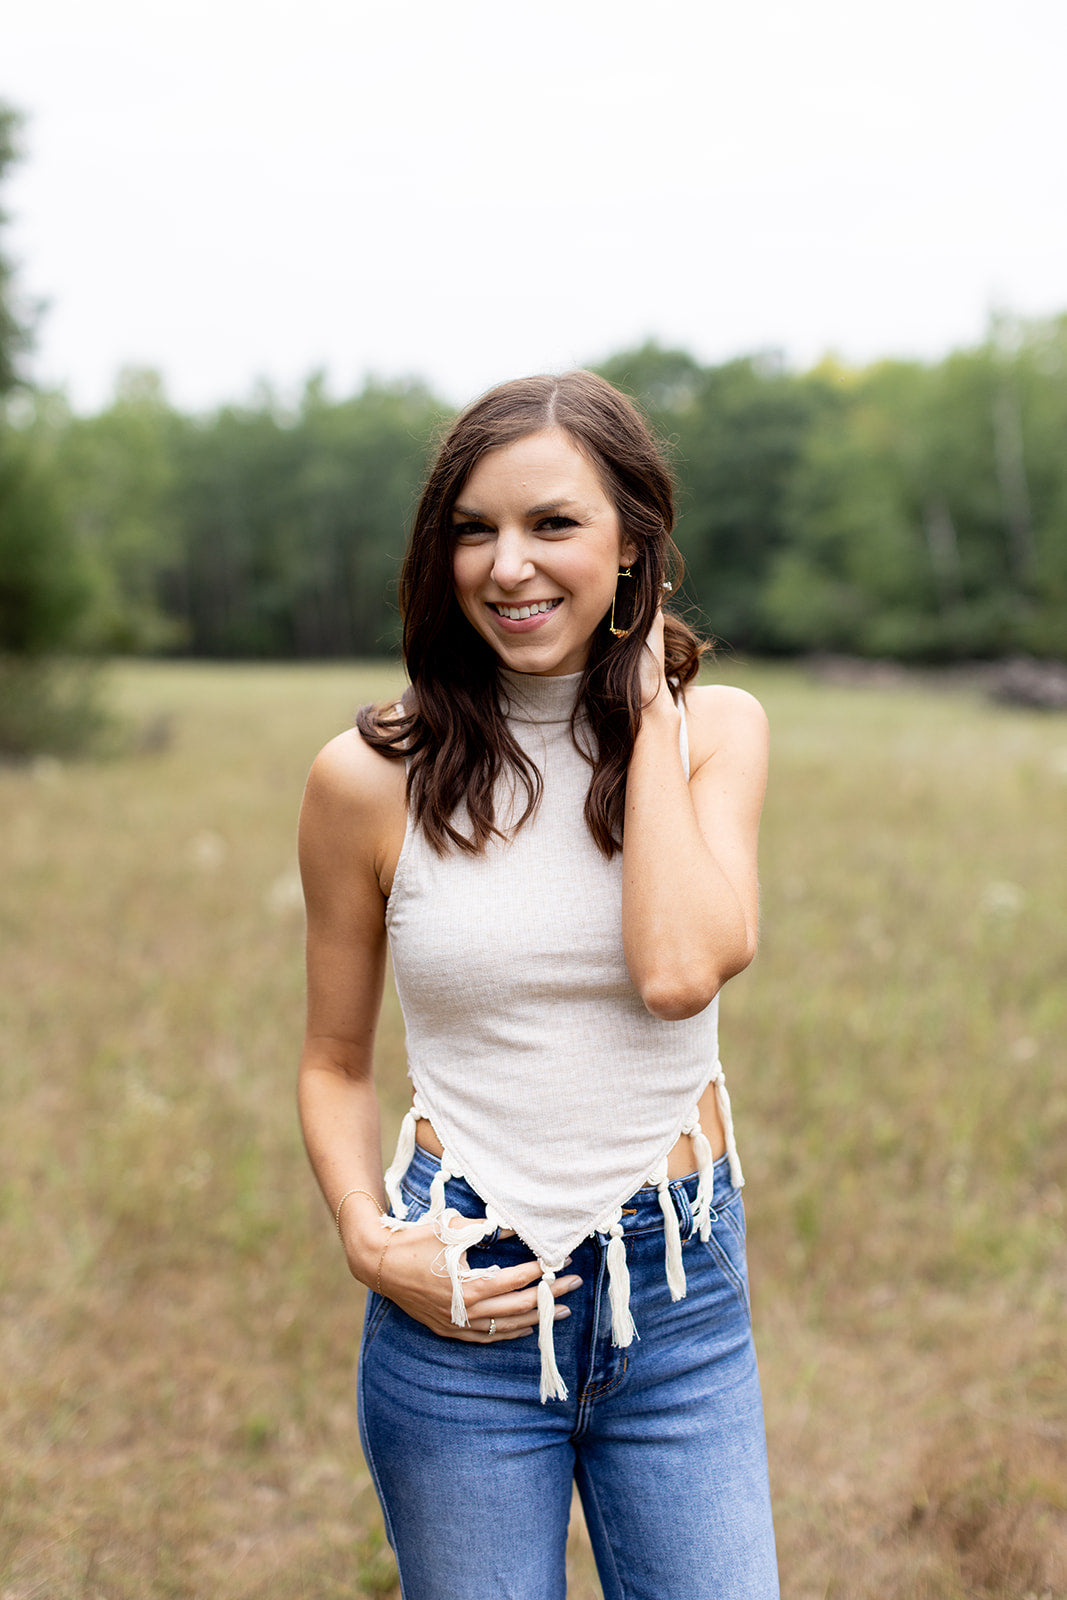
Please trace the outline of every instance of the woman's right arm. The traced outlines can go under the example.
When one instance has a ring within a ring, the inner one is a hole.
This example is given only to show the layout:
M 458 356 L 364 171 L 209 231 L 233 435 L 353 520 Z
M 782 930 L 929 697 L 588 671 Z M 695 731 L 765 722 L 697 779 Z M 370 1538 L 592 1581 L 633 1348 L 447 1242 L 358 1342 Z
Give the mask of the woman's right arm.
M 404 765 L 376 753 L 354 730 L 333 740 L 316 759 L 308 781 L 300 818 L 299 850 L 307 913 L 307 1026 L 300 1066 L 298 1096 L 303 1133 L 314 1171 L 331 1212 L 351 1189 L 341 1215 L 341 1232 L 350 1270 L 359 1281 L 386 1294 L 412 1316 L 442 1336 L 483 1341 L 492 1318 L 497 1340 L 529 1333 L 537 1323 L 536 1282 L 541 1273 L 535 1261 L 466 1282 L 463 1290 L 472 1326 L 460 1329 L 451 1322 L 451 1283 L 432 1268 L 442 1248 L 430 1224 L 393 1234 L 383 1229 L 371 1194 L 384 1211 L 387 1204 L 382 1177 L 378 1108 L 372 1073 L 374 1044 L 384 984 L 386 950 L 384 882 L 388 886 L 404 832 Z M 559 1278 L 553 1287 L 557 1296 L 576 1286 L 573 1278 Z
M 404 765 L 376 754 L 354 730 L 337 737 L 319 754 L 309 776 L 300 816 L 299 853 L 307 913 L 307 1024 L 300 1066 L 298 1096 L 303 1131 L 311 1163 L 331 1213 L 348 1189 L 363 1188 L 384 1207 L 378 1109 L 372 1074 L 374 1044 L 384 984 L 386 945 L 382 876 L 403 810 Z M 352 1272 L 361 1281 L 374 1286 L 380 1253 L 386 1239 L 373 1204 L 364 1196 L 352 1195 L 342 1211 L 343 1235 Z

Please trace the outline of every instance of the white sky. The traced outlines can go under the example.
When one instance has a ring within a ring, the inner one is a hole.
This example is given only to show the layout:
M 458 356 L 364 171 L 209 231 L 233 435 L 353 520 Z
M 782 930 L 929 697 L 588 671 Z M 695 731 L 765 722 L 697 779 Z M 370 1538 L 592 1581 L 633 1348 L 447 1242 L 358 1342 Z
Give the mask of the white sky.
M 1056 0 L 644 0 L 377 0 L 6 0 L 0 39 L 0 96 L 26 113 L 25 158 L 6 187 L 7 243 L 25 293 L 48 301 L 34 370 L 40 381 L 65 386 L 79 408 L 104 404 L 122 363 L 158 366 L 176 403 L 196 408 L 247 397 L 258 375 L 291 394 L 319 366 L 340 394 L 367 374 L 421 374 L 450 399 L 464 399 L 502 377 L 590 362 L 653 335 L 709 361 L 772 346 L 804 366 L 830 348 L 858 362 L 884 354 L 934 355 L 981 337 L 992 307 L 1039 315 L 1067 309 L 1067 6 Z

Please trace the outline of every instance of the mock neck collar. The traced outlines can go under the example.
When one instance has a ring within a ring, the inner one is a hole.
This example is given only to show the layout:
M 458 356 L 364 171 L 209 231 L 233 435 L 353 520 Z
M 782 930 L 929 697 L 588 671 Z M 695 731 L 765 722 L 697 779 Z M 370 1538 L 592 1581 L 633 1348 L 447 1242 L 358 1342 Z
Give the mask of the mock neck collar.
M 513 720 L 531 723 L 570 723 L 582 676 L 581 672 L 563 675 L 523 674 L 501 666 L 498 670 L 502 701 L 506 715 Z

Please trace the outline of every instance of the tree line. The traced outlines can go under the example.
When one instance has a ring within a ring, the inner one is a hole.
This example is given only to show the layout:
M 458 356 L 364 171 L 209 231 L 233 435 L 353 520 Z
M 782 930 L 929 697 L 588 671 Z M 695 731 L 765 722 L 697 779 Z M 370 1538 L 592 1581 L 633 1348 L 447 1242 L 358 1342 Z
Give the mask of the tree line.
M 1023 324 L 998 320 L 983 343 L 934 363 L 887 361 L 852 369 L 830 359 L 799 375 L 764 355 L 704 366 L 688 353 L 650 345 L 612 357 L 598 369 L 642 403 L 669 446 L 680 487 L 679 545 L 687 568 L 686 598 L 716 637 L 741 650 L 768 653 L 831 650 L 930 662 L 1014 652 L 1067 657 L 1067 317 Z M 3 613 L 4 646 L 16 650 L 61 631 L 99 650 L 280 658 L 378 655 L 393 649 L 399 632 L 394 587 L 406 530 L 432 441 L 449 418 L 449 408 L 421 383 L 371 381 L 350 398 L 332 399 L 316 377 L 291 409 L 265 390 L 249 403 L 191 417 L 170 405 L 157 375 L 130 371 L 120 379 L 113 401 L 95 416 L 77 416 L 55 395 L 24 399 L 13 432 L 38 488 L 37 505 L 0 504 L 0 519 L 23 530 L 3 543 L 7 558 L 53 574 L 19 616 Z
M 785 654 L 819 649 L 929 662 L 1020 653 L 1067 659 L 1067 319 L 1066 315 L 1042 320 L 994 319 L 982 342 L 934 362 L 887 360 L 856 368 L 830 358 L 802 373 L 763 353 L 713 365 L 652 343 L 611 357 L 598 370 L 641 402 L 668 445 L 681 489 L 677 539 L 688 570 L 684 598 L 714 636 L 740 651 Z M 315 375 L 292 405 L 264 387 L 248 401 L 192 416 L 171 405 L 159 376 L 141 370 L 122 373 L 110 403 L 93 415 L 77 415 L 60 395 L 35 392 L 19 368 L 29 336 L 5 260 L 0 256 L 0 665 L 75 653 L 161 653 L 222 658 L 302 658 L 382 655 L 395 647 L 400 627 L 393 593 L 406 531 L 432 442 L 449 419 L 449 407 L 422 382 L 368 380 L 355 395 L 337 399 Z M 0 177 L 14 153 L 15 118 L 0 106 Z

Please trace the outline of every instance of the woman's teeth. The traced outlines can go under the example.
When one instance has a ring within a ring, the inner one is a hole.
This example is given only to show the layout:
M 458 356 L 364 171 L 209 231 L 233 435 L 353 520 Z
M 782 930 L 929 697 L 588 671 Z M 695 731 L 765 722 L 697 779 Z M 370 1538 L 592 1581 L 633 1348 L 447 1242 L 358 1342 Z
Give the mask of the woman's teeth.
M 493 608 L 499 615 L 510 620 L 522 620 L 538 613 L 542 613 L 555 609 L 562 601 L 556 600 L 537 602 L 531 605 L 525 605 L 518 607 L 507 606 L 494 603 Z

